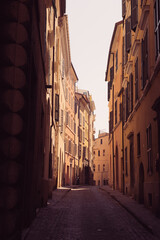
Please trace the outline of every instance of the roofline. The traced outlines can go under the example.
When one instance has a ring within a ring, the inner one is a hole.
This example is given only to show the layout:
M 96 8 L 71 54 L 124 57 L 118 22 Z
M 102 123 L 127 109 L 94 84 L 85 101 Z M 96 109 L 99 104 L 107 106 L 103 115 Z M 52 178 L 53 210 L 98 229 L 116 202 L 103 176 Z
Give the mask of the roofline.
M 111 55 L 111 51 L 114 39 L 116 33 L 117 27 L 123 23 L 123 20 L 120 21 L 115 23 L 114 31 L 113 32 L 111 41 L 110 46 L 110 47 L 108 55 L 107 67 L 106 72 L 105 81 L 107 81 L 106 77 L 108 72 L 109 65 L 110 55 Z
M 79 81 L 77 74 L 73 65 L 71 61 L 71 65 L 72 67 L 74 72 L 78 82 L 78 79 Z

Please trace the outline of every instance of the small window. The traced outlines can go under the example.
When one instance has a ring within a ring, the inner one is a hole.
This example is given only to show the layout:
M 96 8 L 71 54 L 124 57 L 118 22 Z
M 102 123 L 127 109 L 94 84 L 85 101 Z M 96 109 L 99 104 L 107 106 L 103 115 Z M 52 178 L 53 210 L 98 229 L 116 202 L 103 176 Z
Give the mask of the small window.
M 116 72 L 118 69 L 118 49 L 116 52 Z
M 95 163 L 93 166 L 93 171 L 95 171 Z
M 95 151 L 93 153 L 95 156 Z
M 103 150 L 103 156 L 105 156 L 105 150 Z
M 105 164 L 103 164 L 103 172 L 105 172 Z
M 100 165 L 98 165 L 98 171 L 100 171 Z
M 98 150 L 98 156 L 100 156 L 100 150 Z
M 103 144 L 103 140 L 101 139 L 100 138 L 100 143 Z
M 140 141 L 140 133 L 138 133 L 137 136 L 137 156 L 140 156 L 141 154 Z
M 115 103 L 115 124 L 117 124 L 117 100 Z

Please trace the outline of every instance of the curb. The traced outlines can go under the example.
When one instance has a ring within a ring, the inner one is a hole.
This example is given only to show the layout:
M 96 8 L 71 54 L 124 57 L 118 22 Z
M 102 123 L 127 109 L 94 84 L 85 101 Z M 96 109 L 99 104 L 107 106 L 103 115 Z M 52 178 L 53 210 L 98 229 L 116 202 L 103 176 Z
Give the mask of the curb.
M 109 192 L 106 190 L 100 187 L 99 188 L 99 189 L 107 193 L 108 194 L 116 201 L 129 213 L 141 224 L 144 228 L 147 228 L 145 229 L 151 233 L 151 234 L 155 236 L 154 232 L 153 234 L 153 229 L 149 226 L 141 219 L 130 209 L 126 206 L 117 198 Z

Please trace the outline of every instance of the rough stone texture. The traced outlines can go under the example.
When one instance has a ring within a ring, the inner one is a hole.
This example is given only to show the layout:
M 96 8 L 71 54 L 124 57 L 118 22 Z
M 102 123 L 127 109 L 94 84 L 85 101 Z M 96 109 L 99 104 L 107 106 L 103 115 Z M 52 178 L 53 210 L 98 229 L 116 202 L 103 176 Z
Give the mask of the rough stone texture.
M 94 187 L 80 187 L 78 188 L 72 188 L 70 192 L 62 196 L 62 190 L 56 190 L 53 194 L 53 199 L 48 202 L 48 206 L 40 211 L 32 225 L 29 230 L 27 235 L 21 239 L 30 240 L 61 240 L 59 239 L 68 240 L 98 240 L 96 239 L 123 240 L 127 239 L 134 240 L 158 240 L 158 238 L 149 232 L 130 214 L 119 204 L 108 195 Z
M 1 70 L 0 71 L 1 76 L 0 85 L 8 85 L 8 86 L 13 88 L 14 89 L 21 89 L 25 86 L 26 82 L 26 77 L 23 71 L 19 68 L 13 67 L 13 66 L 11 67 L 6 67 Z
M 20 154 L 22 149 L 22 145 L 20 141 L 17 138 L 13 137 L 7 137 L 6 139 L 2 140 L 1 145 L 2 151 L 5 156 L 11 159 L 13 159 L 17 158 Z

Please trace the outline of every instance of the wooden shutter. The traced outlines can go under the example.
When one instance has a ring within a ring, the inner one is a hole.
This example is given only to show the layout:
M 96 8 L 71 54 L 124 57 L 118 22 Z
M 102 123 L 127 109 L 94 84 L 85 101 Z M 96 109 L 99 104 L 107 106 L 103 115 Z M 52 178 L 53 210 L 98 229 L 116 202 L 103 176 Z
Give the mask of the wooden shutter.
M 111 111 L 110 114 L 110 132 L 112 132 L 113 128 L 113 111 Z
M 122 0 L 122 17 L 125 17 L 126 11 L 126 0 Z
M 131 43 L 131 19 L 130 16 L 127 20 L 126 18 L 125 27 L 125 32 L 126 32 L 125 37 L 126 39 L 125 38 L 126 42 L 125 40 L 126 46 L 126 52 L 129 52 L 130 51 Z
M 145 36 L 143 41 L 142 39 L 141 52 L 141 61 L 142 75 L 141 82 L 142 80 L 141 84 L 142 90 L 145 87 L 147 79 L 148 79 L 148 31 L 146 31 L 146 35 Z
M 134 32 L 135 31 L 138 21 L 138 0 L 131 0 L 131 28 Z
M 118 49 L 116 52 L 116 72 L 118 69 Z
M 59 121 L 59 96 L 57 93 L 55 96 L 55 121 Z
M 117 100 L 115 103 L 115 124 L 117 124 Z
M 111 84 L 110 82 L 110 89 L 112 86 L 113 81 L 114 77 L 114 67 L 113 65 L 110 69 L 110 80 Z

